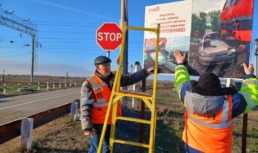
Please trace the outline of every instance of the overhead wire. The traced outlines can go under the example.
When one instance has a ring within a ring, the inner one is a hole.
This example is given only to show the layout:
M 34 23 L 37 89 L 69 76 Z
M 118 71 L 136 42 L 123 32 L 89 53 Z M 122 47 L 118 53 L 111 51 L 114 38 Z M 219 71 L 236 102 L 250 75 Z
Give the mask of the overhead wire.
M 55 22 L 39 21 L 35 21 L 39 28 L 45 29 L 46 26 L 48 30 L 38 30 L 41 32 L 39 40 L 42 44 L 42 48 L 37 48 L 39 52 L 50 53 L 58 53 L 62 52 L 67 54 L 68 53 L 84 53 L 84 51 L 74 51 L 77 50 L 100 50 L 95 48 L 96 46 L 96 42 L 95 37 L 87 37 L 88 33 L 94 34 L 100 23 L 95 23 L 77 22 Z M 143 34 L 133 33 L 129 34 L 129 49 L 133 52 L 138 52 L 133 54 L 141 53 L 143 48 L 143 38 Z M 4 36 L 5 40 L 11 39 L 9 40 L 15 39 L 14 43 L 19 43 L 20 46 L 9 45 L 0 47 L 5 49 L 10 48 L 15 48 L 19 49 L 24 47 L 23 44 L 30 44 L 32 41 L 22 41 L 26 39 L 31 39 L 30 37 L 26 37 L 22 39 L 20 37 L 10 36 Z M 57 27 L 58 30 L 49 30 L 50 29 L 49 27 Z M 49 36 L 46 34 L 53 34 L 58 35 L 63 35 L 61 36 Z M 254 26 L 253 29 L 254 31 L 258 30 L 258 26 Z M 60 29 L 64 27 L 69 27 L 61 30 Z M 137 35 L 141 35 L 142 37 L 137 37 Z M 90 31 L 94 29 L 94 32 Z M 1 35 L 0 40 L 2 40 Z M 72 30 L 70 27 L 73 27 Z

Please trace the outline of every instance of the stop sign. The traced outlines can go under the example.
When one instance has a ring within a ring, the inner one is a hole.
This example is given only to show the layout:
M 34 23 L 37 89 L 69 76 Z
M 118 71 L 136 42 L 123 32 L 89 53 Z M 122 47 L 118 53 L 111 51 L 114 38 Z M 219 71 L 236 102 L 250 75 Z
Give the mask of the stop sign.
M 96 32 L 96 41 L 99 46 L 104 50 L 112 51 L 117 49 L 117 47 L 121 44 L 122 36 L 122 31 L 119 26 L 115 23 L 106 22 L 99 27 Z

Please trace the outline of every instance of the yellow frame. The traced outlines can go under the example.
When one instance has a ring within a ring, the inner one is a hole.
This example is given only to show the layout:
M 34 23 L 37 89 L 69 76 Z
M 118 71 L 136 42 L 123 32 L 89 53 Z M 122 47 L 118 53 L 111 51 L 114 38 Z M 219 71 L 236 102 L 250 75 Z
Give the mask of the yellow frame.
M 158 23 L 157 28 L 145 28 L 139 27 L 129 26 L 128 27 L 126 22 L 122 22 L 122 43 L 120 49 L 119 63 L 114 82 L 113 87 L 110 98 L 107 111 L 107 114 L 111 114 L 110 113 L 112 107 L 112 116 L 111 131 L 109 149 L 110 149 L 110 153 L 114 153 L 113 152 L 114 143 L 118 143 L 125 144 L 142 147 L 149 148 L 149 153 L 154 153 L 155 140 L 156 130 L 156 114 L 157 116 L 156 107 L 156 87 L 157 83 L 158 63 L 159 42 L 160 38 L 160 26 Z M 125 91 L 121 92 L 120 89 L 120 85 L 121 77 L 123 70 L 124 44 L 125 46 L 126 31 L 129 30 L 135 30 L 155 32 L 157 36 L 156 37 L 156 54 L 154 68 L 153 90 L 151 95 L 141 94 L 137 94 L 130 92 Z M 114 138 L 115 132 L 115 125 L 117 120 L 122 120 L 141 123 L 150 124 L 150 133 L 149 144 L 140 143 L 122 140 L 119 140 Z M 126 96 L 127 97 L 140 98 L 147 106 L 150 109 L 151 113 L 151 119 L 150 121 L 146 120 L 133 118 L 123 117 L 118 117 L 116 116 L 117 108 L 117 102 L 122 98 Z M 102 149 L 103 142 L 107 127 L 108 117 L 110 115 L 106 115 L 102 131 L 97 153 L 101 153 Z

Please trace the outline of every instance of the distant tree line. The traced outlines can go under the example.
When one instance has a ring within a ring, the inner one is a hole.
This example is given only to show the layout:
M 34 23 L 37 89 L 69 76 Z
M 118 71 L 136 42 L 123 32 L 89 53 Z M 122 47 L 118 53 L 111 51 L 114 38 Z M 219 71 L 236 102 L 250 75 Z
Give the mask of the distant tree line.
M 199 32 L 201 36 L 204 35 L 205 31 L 205 29 L 211 29 L 213 31 L 217 31 L 219 32 L 221 28 L 221 19 L 220 21 L 221 14 L 221 10 L 215 10 L 207 13 L 203 12 L 200 12 L 199 15 L 193 14 L 192 15 L 192 27 L 191 36 L 194 36 L 195 31 L 199 30 Z

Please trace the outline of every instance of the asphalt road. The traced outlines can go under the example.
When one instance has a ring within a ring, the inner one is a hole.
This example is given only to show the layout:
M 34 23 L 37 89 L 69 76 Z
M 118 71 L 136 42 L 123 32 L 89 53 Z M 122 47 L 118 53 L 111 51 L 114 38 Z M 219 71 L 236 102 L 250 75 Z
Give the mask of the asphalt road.
M 43 92 L 39 93 L 17 96 L 5 98 L 1 98 L 0 101 L 0 125 L 19 119 L 25 117 L 41 112 L 45 110 L 50 110 L 48 109 L 53 108 L 65 104 L 73 102 L 75 99 L 79 99 L 80 97 L 80 89 L 79 87 L 77 88 L 72 88 L 54 91 Z

